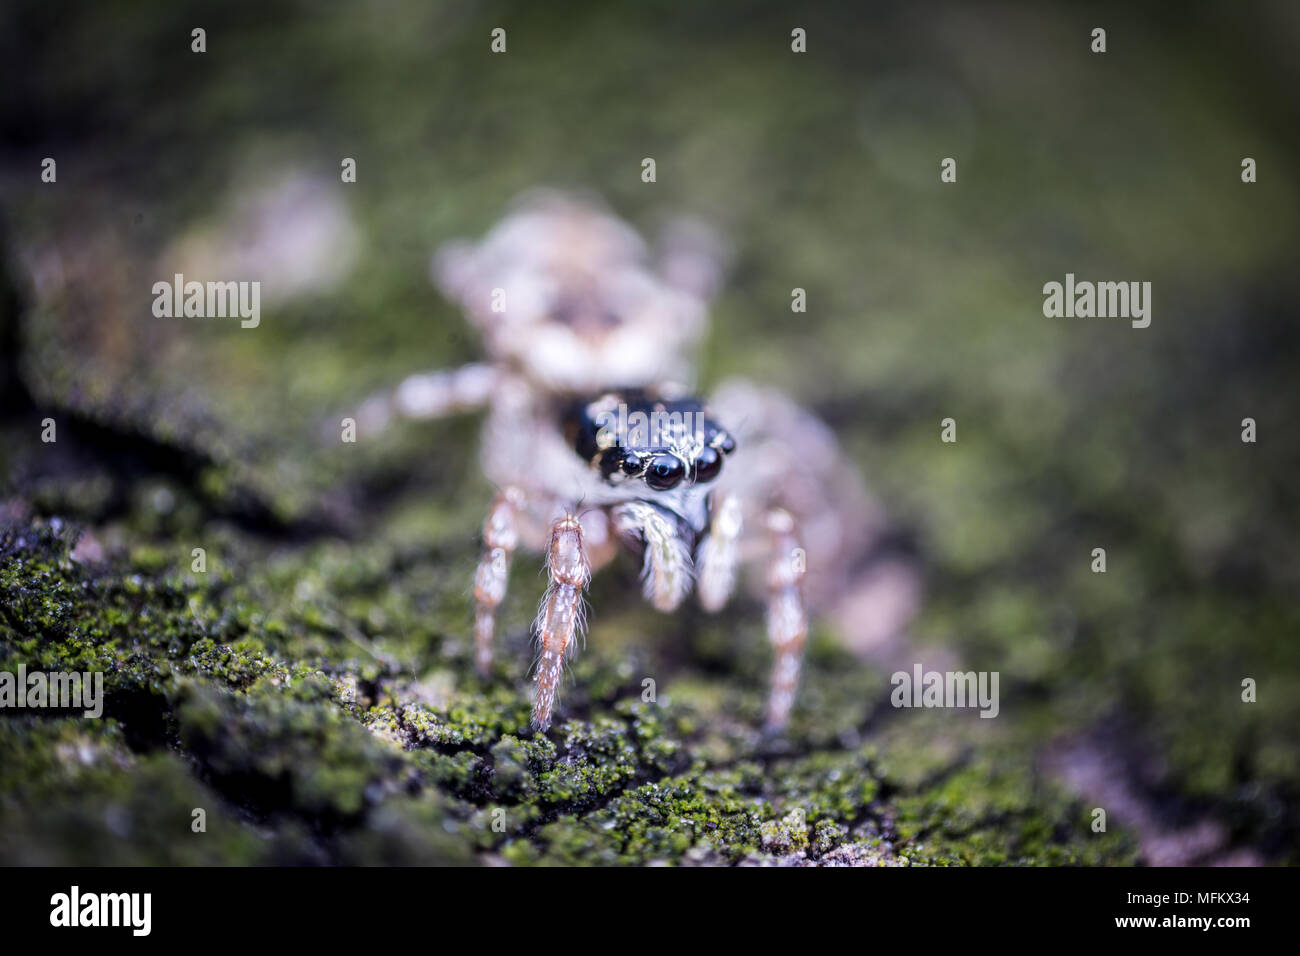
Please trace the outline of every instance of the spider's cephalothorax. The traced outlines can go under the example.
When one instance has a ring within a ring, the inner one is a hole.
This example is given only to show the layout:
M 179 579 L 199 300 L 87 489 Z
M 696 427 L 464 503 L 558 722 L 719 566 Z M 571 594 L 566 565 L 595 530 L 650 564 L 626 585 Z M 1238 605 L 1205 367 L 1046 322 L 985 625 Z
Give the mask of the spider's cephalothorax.
M 636 232 L 595 204 L 548 192 L 530 197 L 479 243 L 449 242 L 434 259 L 435 282 L 462 308 L 483 337 L 489 361 L 452 371 L 412 375 L 392 393 L 375 397 L 359 411 L 361 427 L 382 428 L 393 416 L 428 417 L 487 406 L 481 467 L 499 490 L 483 528 L 483 553 L 475 578 L 477 663 L 484 674 L 490 670 L 496 610 L 504 597 L 509 564 L 518 548 L 545 554 L 549 580 L 534 627 L 539 647 L 533 721 L 539 730 L 548 727 L 564 663 L 584 623 L 584 591 L 591 576 L 625 545 L 641 556 L 644 596 L 657 610 L 673 611 L 693 589 L 705 610 L 718 611 L 729 601 L 740 564 L 756 558 L 765 572 L 756 581 L 767 598 L 767 632 L 776 653 L 766 723 L 783 727 L 794 699 L 807 627 L 804 605 L 805 575 L 829 588 L 867 535 L 865 495 L 825 426 L 774 391 L 739 382 L 721 390 L 707 406 L 690 395 L 691 350 L 705 328 L 706 304 L 721 276 L 720 244 L 705 228 L 677 225 L 656 264 Z M 814 537 L 816 547 L 805 553 L 796 528 Z
M 698 399 L 661 399 L 641 389 L 606 392 L 594 400 L 572 401 L 564 417 L 565 434 L 579 456 L 597 470 L 605 481 L 616 486 L 636 481 L 652 492 L 668 492 L 685 485 L 707 484 L 719 476 L 725 456 L 735 451 L 735 442 L 728 432 L 710 417 Z

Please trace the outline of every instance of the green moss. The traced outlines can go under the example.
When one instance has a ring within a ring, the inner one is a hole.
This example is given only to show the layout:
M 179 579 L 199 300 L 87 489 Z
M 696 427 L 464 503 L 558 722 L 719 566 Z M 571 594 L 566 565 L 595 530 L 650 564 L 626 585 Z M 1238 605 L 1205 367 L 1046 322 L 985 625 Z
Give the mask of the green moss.
M 836 860 L 929 863 L 1120 861 L 1132 857 L 1131 843 L 1087 837 L 1080 811 L 1034 780 L 1008 747 L 974 765 L 959 722 L 944 745 L 925 724 L 896 712 L 887 733 L 854 742 L 867 709 L 855 688 L 884 688 L 884 681 L 825 642 L 814 641 L 804 705 L 788 738 L 769 741 L 743 716 L 762 709 L 761 668 L 717 651 L 740 675 L 703 683 L 689 666 L 680 671 L 651 656 L 642 662 L 661 676 L 659 702 L 642 701 L 635 669 L 611 651 L 592 646 L 581 660 L 581 676 L 596 693 L 564 695 L 561 719 L 547 736 L 528 733 L 528 691 L 520 665 L 500 664 L 516 678 L 482 682 L 450 636 L 427 626 L 390 643 L 370 608 L 417 627 L 413 606 L 437 607 L 440 588 L 404 574 L 402 552 L 373 545 L 351 558 L 331 546 L 245 567 L 243 577 L 186 577 L 172 561 L 143 566 L 135 552 L 91 569 L 67 557 L 78 533 L 67 527 L 37 522 L 3 538 L 0 579 L 7 610 L 0 632 L 3 664 L 105 671 L 108 719 L 7 722 L 4 747 L 21 773 L 6 774 L 5 813 L 26 826 L 14 857 L 91 861 L 111 853 L 142 861 L 445 861 L 499 858 L 508 862 L 627 864 Z M 90 793 L 118 788 L 124 814 L 158 814 L 180 840 L 193 807 L 207 807 L 210 823 L 205 841 L 133 840 L 134 825 L 90 812 Z M 50 796 L 86 772 L 91 785 L 74 804 Z M 69 820 L 93 834 L 78 843 Z M 330 583 L 318 589 L 298 586 L 315 578 Z

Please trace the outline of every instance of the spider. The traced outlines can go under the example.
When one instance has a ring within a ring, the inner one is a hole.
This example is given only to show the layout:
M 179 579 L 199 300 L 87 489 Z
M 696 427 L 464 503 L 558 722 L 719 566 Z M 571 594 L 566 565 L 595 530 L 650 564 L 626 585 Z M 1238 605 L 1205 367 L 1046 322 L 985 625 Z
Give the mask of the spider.
M 869 535 L 870 504 L 827 427 L 776 392 L 740 380 L 724 385 L 709 403 L 694 396 L 690 356 L 707 323 L 707 303 L 719 284 L 725 253 L 719 240 L 701 225 L 679 222 L 668 232 L 658 264 L 636 232 L 592 199 L 545 191 L 528 195 L 480 242 L 453 241 L 440 248 L 433 260 L 433 283 L 461 307 L 483 340 L 489 360 L 453 370 L 411 375 L 394 390 L 370 398 L 358 413 L 358 425 L 378 429 L 397 417 L 426 418 L 487 407 L 480 458 L 485 475 L 498 490 L 483 525 L 483 549 L 474 580 L 476 665 L 485 676 L 492 662 L 496 613 L 505 595 L 510 563 L 519 550 L 544 554 L 548 581 L 533 628 L 538 646 L 532 723 L 537 732 L 549 728 L 565 661 L 585 628 L 585 590 L 593 574 L 628 546 L 641 557 L 644 596 L 659 612 L 675 611 L 693 589 L 706 612 L 720 611 L 734 592 L 740 564 L 758 563 L 766 599 L 766 631 L 775 652 L 765 726 L 774 731 L 786 726 L 795 696 L 808 629 L 806 591 L 828 590 L 844 570 L 841 559 Z M 806 552 L 801 534 L 811 534 L 818 547 Z

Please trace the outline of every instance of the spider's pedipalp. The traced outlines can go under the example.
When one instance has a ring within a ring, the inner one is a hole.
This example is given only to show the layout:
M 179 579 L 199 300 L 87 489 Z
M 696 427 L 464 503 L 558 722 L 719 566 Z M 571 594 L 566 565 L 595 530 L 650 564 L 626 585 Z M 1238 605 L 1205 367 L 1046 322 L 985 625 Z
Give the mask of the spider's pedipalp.
M 644 595 L 657 610 L 668 612 L 677 608 L 692 586 L 692 564 L 690 548 L 675 522 L 654 506 L 640 501 L 633 501 L 616 506 L 612 512 L 616 526 L 625 537 L 642 544 L 644 553 L 642 574 Z
M 584 623 L 583 592 L 590 578 L 591 567 L 584 549 L 581 523 L 574 514 L 566 514 L 554 523 L 547 555 L 548 587 L 540 605 L 535 627 L 539 650 L 536 668 L 537 689 L 532 716 L 535 729 L 544 730 L 549 726 L 556 693 L 563 671 L 565 658 Z
M 738 497 L 727 493 L 715 506 L 708 531 L 698 546 L 696 563 L 697 573 L 696 589 L 701 606 L 707 611 L 716 612 L 725 605 L 734 589 L 738 559 L 737 543 L 743 527 L 742 509 Z

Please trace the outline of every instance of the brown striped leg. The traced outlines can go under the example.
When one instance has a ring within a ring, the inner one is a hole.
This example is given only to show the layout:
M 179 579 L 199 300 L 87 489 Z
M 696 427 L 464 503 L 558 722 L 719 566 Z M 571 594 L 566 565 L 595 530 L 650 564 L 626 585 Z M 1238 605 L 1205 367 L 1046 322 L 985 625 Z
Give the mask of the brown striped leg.
M 496 609 L 504 598 L 511 557 L 518 544 L 518 512 L 523 504 L 523 496 L 517 489 L 507 488 L 495 497 L 484 525 L 484 549 L 476 572 L 474 589 L 476 605 L 475 626 L 476 662 L 479 673 L 485 676 L 489 673 L 493 654 L 493 639 Z
M 800 583 L 806 568 L 806 559 L 795 535 L 794 521 L 788 513 L 778 509 L 769 513 L 767 522 L 772 541 L 772 552 L 767 578 L 768 596 L 767 629 L 775 654 L 766 724 L 770 730 L 779 730 L 787 724 L 797 687 L 807 632 L 807 621 L 800 590 Z
M 535 625 L 539 649 L 536 673 L 537 688 L 532 717 L 534 728 L 542 732 L 549 727 L 552 710 L 565 659 L 584 624 L 583 592 L 590 578 L 591 568 L 584 550 L 581 522 L 572 514 L 568 514 L 554 522 L 547 556 L 548 584 Z

